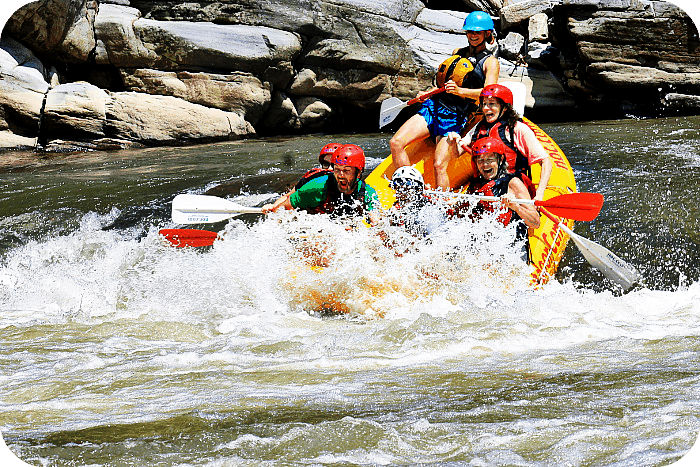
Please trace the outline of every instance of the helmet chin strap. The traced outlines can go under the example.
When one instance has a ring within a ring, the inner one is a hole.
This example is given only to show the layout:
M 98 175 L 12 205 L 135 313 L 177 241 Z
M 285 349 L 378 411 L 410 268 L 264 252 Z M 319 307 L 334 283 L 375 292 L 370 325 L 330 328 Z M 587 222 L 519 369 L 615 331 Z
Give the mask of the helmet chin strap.
M 498 154 L 499 160 L 497 174 L 495 178 L 500 178 L 506 174 L 507 172 L 507 167 L 505 155 Z
M 356 169 L 356 176 L 352 185 L 353 191 L 356 189 L 359 184 L 363 171 L 358 169 Z

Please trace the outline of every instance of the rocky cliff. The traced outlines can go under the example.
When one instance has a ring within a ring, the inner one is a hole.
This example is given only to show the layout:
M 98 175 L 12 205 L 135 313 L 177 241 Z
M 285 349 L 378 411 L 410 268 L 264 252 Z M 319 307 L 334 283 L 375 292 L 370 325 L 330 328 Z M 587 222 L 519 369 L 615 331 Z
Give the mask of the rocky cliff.
M 527 115 L 542 120 L 560 120 L 595 115 L 607 118 L 628 114 L 660 114 L 671 111 L 697 112 L 700 107 L 700 46 L 696 27 L 683 11 L 670 3 L 647 0 L 439 0 L 275 0 L 204 0 L 183 2 L 160 0 L 40 0 L 20 8 L 8 21 L 0 42 L 0 147 L 38 147 L 49 149 L 178 144 L 223 140 L 263 134 L 328 131 L 376 131 L 380 101 L 392 95 L 406 100 L 431 85 L 436 66 L 467 40 L 460 27 L 469 11 L 484 9 L 496 19 L 503 79 L 524 81 L 528 86 Z

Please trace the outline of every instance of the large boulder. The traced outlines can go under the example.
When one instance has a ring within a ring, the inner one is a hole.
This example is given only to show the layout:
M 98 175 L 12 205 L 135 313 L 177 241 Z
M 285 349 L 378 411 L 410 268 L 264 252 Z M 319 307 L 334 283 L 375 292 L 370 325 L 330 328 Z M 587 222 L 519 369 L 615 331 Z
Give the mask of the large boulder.
M 83 139 L 101 138 L 105 136 L 106 106 L 110 98 L 107 92 L 93 85 L 83 82 L 78 82 L 60 85 L 50 91 L 47 97 L 44 112 L 44 125 L 42 129 L 42 136 L 49 139 L 63 137 L 68 134 L 72 134 L 74 138 Z
M 408 23 L 413 22 L 425 6 L 421 0 L 346 0 L 342 1 L 306 0 L 280 0 L 270 1 L 248 0 L 220 0 L 216 2 L 204 1 L 174 2 L 169 0 L 131 0 L 131 5 L 143 12 L 145 16 L 156 19 L 171 21 L 208 21 L 222 23 L 268 26 L 309 36 L 327 34 L 339 37 L 347 37 L 359 33 L 356 28 L 352 34 L 348 34 L 353 24 L 346 19 L 375 17 L 374 24 L 387 19 Z
M 151 145 L 165 145 L 200 142 L 218 141 L 253 135 L 255 133 L 253 127 L 238 114 L 193 104 L 171 96 L 157 96 L 132 92 L 111 93 L 111 98 L 106 107 L 106 115 L 105 130 L 111 137 L 142 142 Z
M 67 134 L 78 140 L 100 139 L 105 137 L 154 145 L 225 140 L 254 134 L 253 128 L 240 115 L 191 103 L 172 96 L 156 96 L 133 92 L 109 93 L 88 83 L 72 83 L 59 86 L 49 92 L 45 112 L 45 124 L 41 138 L 49 140 L 58 138 L 65 139 Z
M 375 104 L 377 99 L 385 88 L 389 79 L 388 75 L 381 75 L 361 70 L 348 70 L 342 71 L 320 68 L 303 68 L 297 75 L 289 87 L 289 92 L 295 95 L 352 100 L 359 106 L 370 107 L 371 104 Z
M 639 91 L 660 88 L 662 93 L 672 89 L 685 91 L 689 94 L 700 94 L 700 47 L 697 42 L 697 31 L 682 10 L 671 3 L 656 1 L 608 0 L 601 2 L 591 2 L 587 0 L 562 0 L 561 5 L 555 8 L 560 31 L 565 31 L 571 37 L 565 43 L 573 42 L 578 60 L 570 64 L 565 73 L 569 78 L 570 87 L 575 90 L 609 95 L 614 99 L 619 96 L 638 101 Z M 655 96 L 647 96 L 649 101 L 659 101 Z
M 122 69 L 121 74 L 126 90 L 151 94 L 159 94 L 177 97 L 192 103 L 236 113 L 252 124 L 257 124 L 263 114 L 271 103 L 271 84 L 262 82 L 250 73 L 234 72 L 227 74 L 195 73 L 184 71 L 177 72 L 148 69 Z
M 302 49 L 299 35 L 271 28 L 242 25 L 223 25 L 201 22 L 195 23 L 183 21 L 162 21 L 140 18 L 138 10 L 117 5 L 104 5 L 96 18 L 95 31 L 98 44 L 96 51 L 96 63 L 109 64 L 116 67 L 147 68 L 173 70 L 248 71 L 281 86 L 285 86 L 292 75 L 292 62 Z
M 44 97 L 49 88 L 47 80 L 47 72 L 43 65 L 28 48 L 9 38 L 3 38 L 0 42 L 0 119 L 3 129 L 11 129 L 16 132 L 37 135 Z
M 532 17 L 538 14 L 543 13 L 551 9 L 553 1 L 549 0 L 525 0 L 518 2 L 512 2 L 502 8 L 500 11 L 501 29 L 508 29 L 527 21 Z
M 6 28 L 6 33 L 22 42 L 43 57 L 56 57 L 66 62 L 73 63 L 80 63 L 86 61 L 95 46 L 93 30 L 94 19 L 98 8 L 97 0 L 43 0 L 31 3 L 16 11 L 8 22 Z

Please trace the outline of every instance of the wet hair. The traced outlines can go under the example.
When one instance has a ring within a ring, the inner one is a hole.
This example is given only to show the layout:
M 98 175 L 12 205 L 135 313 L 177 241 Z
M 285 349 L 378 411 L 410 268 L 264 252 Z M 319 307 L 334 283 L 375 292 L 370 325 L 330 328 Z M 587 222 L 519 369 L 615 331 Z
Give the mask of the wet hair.
M 495 178 L 497 179 L 502 177 L 506 175 L 508 173 L 507 168 L 507 163 L 506 158 L 504 154 L 498 154 L 498 158 L 499 158 L 497 174 Z

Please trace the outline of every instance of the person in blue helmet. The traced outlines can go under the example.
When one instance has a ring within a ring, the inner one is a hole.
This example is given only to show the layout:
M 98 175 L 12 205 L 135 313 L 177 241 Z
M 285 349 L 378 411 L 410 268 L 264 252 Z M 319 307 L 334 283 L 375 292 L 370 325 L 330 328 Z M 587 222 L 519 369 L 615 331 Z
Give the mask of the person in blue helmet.
M 470 116 L 478 110 L 477 104 L 481 91 L 485 85 L 497 83 L 500 70 L 498 59 L 491 53 L 487 47 L 494 37 L 495 31 L 494 22 L 486 12 L 474 11 L 466 17 L 463 28 L 466 32 L 469 45 L 462 48 L 455 49 L 452 56 L 438 68 L 437 84 L 444 83 L 445 92 L 439 93 L 424 101 L 419 111 L 402 125 L 389 142 L 396 169 L 411 164 L 405 148 L 410 144 L 430 137 L 436 140 L 434 169 L 437 188 L 450 189 L 447 167 L 452 158 L 458 157 L 455 146 L 449 143 L 447 136 L 450 132 L 461 133 Z M 468 61 L 465 67 L 471 71 L 462 76 L 454 77 L 449 73 L 457 69 L 452 64 L 460 65 L 460 60 Z M 438 87 L 418 94 L 419 98 Z

